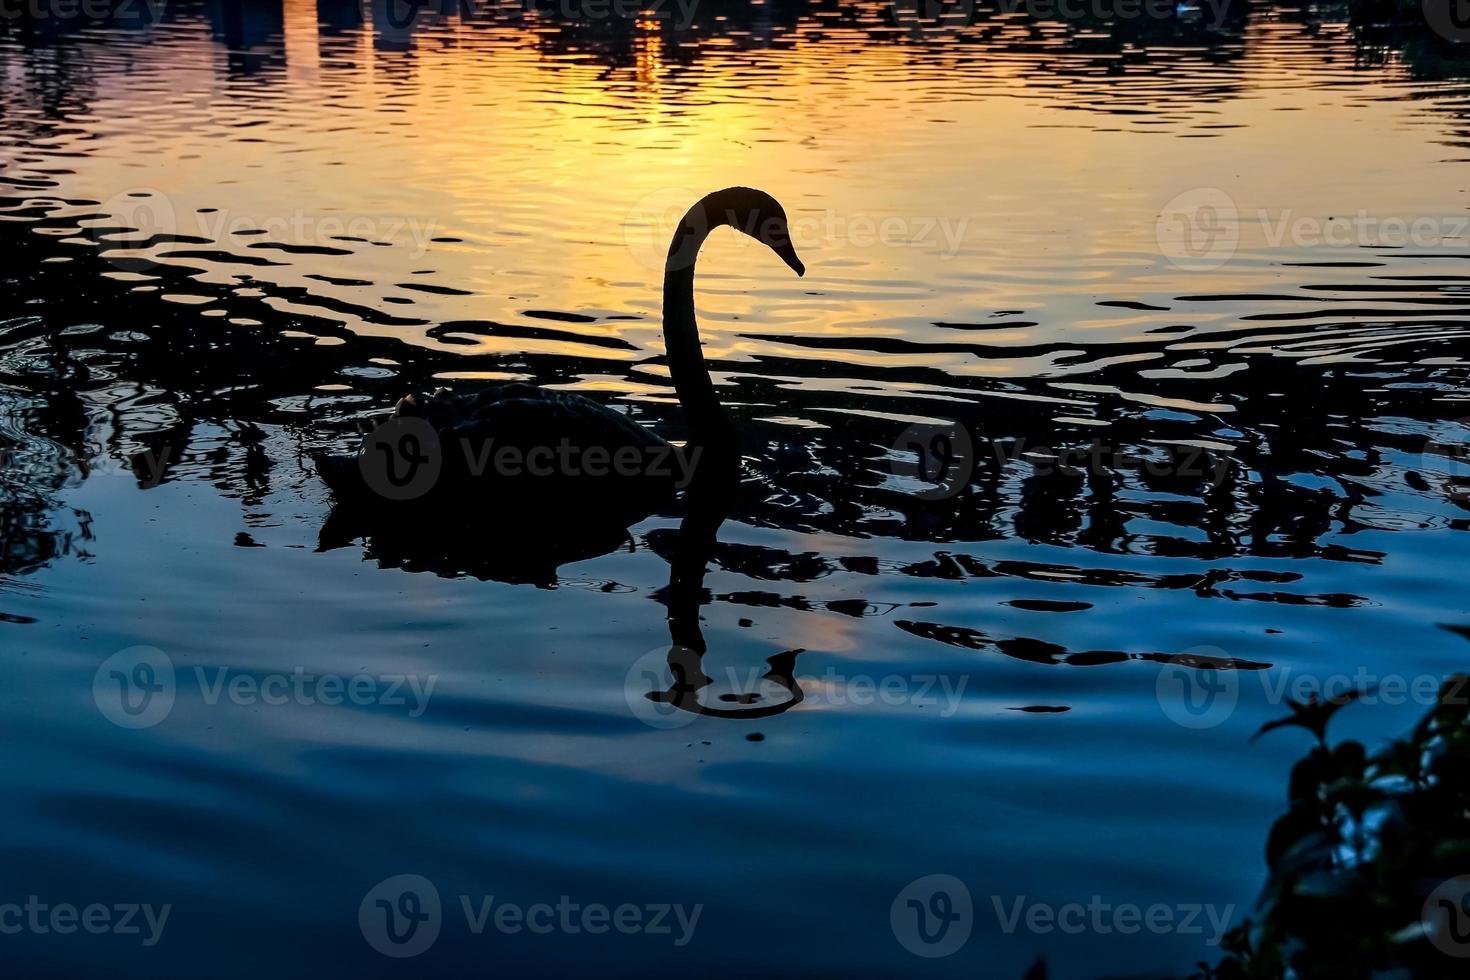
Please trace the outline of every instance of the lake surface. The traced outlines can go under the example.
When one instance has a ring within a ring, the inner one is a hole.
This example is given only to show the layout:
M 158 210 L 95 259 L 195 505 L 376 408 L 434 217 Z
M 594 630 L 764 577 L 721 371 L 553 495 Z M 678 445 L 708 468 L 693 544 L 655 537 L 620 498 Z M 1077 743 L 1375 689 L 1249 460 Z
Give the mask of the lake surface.
M 498 4 L 416 11 L 333 0 L 223 1 L 135 8 L 109 21 L 0 20 L 0 241 L 0 653 L 6 813 L 0 903 L 170 907 L 162 928 L 63 932 L 42 921 L 0 936 L 0 954 L 17 975 L 78 975 L 112 967 L 153 976 L 526 974 L 1018 977 L 1043 954 L 1053 976 L 1182 975 L 1219 954 L 1211 914 L 1238 925 L 1264 884 L 1263 846 L 1306 734 L 1250 735 L 1320 684 L 1382 685 L 1334 721 L 1334 734 L 1377 742 L 1422 714 L 1424 683 L 1466 666 L 1464 559 L 1470 521 L 1469 75 L 1411 43 L 1292 6 L 1066 21 L 983 7 L 939 19 L 880 3 L 702 3 L 625 16 Z M 673 506 L 591 557 L 335 531 L 312 453 L 346 450 L 409 389 L 519 378 L 587 394 L 675 440 L 685 435 L 660 339 L 662 254 L 676 218 L 705 191 L 744 182 L 785 203 L 806 277 L 729 230 L 704 248 L 697 287 L 706 357 L 744 437 L 744 480 L 695 593 L 669 589 L 682 508 Z M 492 909 L 563 904 L 637 908 L 638 928 L 496 928 Z M 912 472 L 911 441 L 928 426 L 969 438 L 951 494 Z M 1109 911 L 1073 929 L 1025 913 L 1074 905 L 1166 909 L 1173 926 L 1131 929 Z M 670 640 L 706 644 L 696 706 L 648 699 L 673 682 Z M 969 939 L 951 952 L 917 937 L 923 914 L 946 915 L 928 875 L 946 875 Z M 418 948 L 395 946 L 393 916 L 422 925 Z

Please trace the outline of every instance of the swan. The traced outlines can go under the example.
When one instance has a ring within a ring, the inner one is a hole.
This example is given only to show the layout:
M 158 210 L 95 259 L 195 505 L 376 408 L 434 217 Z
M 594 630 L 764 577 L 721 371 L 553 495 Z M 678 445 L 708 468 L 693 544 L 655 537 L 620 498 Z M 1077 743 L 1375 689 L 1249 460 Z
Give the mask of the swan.
M 625 415 L 579 395 L 516 382 L 461 392 L 408 393 L 398 402 L 392 418 L 367 436 L 355 456 L 318 456 L 317 469 L 341 504 L 371 508 L 393 503 L 430 504 L 433 516 L 470 516 L 487 513 L 517 521 L 537 511 L 555 515 L 562 530 L 615 522 L 624 527 L 665 504 L 692 475 L 702 448 L 739 445 L 735 427 L 717 396 L 704 361 L 694 307 L 694 270 L 700 249 L 712 230 L 726 224 L 766 245 L 800 277 L 806 270 L 792 243 L 785 210 L 770 194 L 748 187 L 731 187 L 710 193 L 689 208 L 674 230 L 665 265 L 663 297 L 663 333 L 670 374 L 689 429 L 687 445 L 680 450 Z M 738 452 L 715 454 L 722 462 L 738 458 Z

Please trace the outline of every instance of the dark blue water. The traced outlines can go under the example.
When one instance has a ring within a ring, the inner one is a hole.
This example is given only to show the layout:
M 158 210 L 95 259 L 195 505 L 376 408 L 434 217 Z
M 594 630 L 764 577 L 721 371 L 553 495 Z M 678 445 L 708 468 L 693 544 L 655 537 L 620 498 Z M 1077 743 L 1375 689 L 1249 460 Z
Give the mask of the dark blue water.
M 1187 15 L 1127 25 L 973 11 L 954 30 L 873 4 L 708 4 L 686 25 L 497 8 L 394 20 L 351 4 L 180 3 L 131 23 L 0 22 L 0 243 L 0 636 L 5 852 L 0 864 L 0 956 L 15 976 L 580 975 L 1020 976 L 1043 955 L 1052 976 L 1187 975 L 1248 912 L 1264 881 L 1263 845 L 1305 733 L 1250 734 L 1322 685 L 1380 687 L 1333 726 L 1372 744 L 1419 717 L 1440 678 L 1465 666 L 1470 608 L 1459 576 L 1469 519 L 1462 73 L 1424 49 L 1300 8 L 1241 9 L 1215 25 Z M 582 392 L 677 440 L 685 434 L 659 338 L 659 256 L 669 209 L 736 180 L 765 185 L 800 219 L 805 280 L 730 238 L 710 242 L 698 280 L 707 357 L 745 440 L 741 487 L 692 588 L 670 585 L 687 500 L 577 554 L 489 535 L 450 542 L 415 525 L 367 530 L 338 522 L 310 456 L 346 449 L 408 389 L 520 378 Z M 950 494 L 914 475 L 906 431 L 963 431 L 974 448 Z M 651 699 L 692 666 L 708 680 L 682 708 Z

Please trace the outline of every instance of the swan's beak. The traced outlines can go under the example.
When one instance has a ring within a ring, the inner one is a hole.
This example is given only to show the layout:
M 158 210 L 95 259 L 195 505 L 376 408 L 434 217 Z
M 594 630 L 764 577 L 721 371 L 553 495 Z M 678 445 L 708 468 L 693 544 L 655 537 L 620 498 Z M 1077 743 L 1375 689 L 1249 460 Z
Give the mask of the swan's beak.
M 788 241 L 781 245 L 774 247 L 774 250 L 782 259 L 799 277 L 804 276 L 805 270 L 804 264 L 797 254 L 793 245 Z

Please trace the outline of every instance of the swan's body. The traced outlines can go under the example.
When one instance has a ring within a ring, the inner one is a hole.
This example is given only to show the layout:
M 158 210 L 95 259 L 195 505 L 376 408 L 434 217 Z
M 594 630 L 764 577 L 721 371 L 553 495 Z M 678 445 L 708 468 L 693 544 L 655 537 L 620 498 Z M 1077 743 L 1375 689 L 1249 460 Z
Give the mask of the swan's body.
M 383 503 L 413 503 L 430 515 L 434 508 L 448 508 L 441 516 L 471 516 L 481 504 L 491 508 L 494 520 L 502 520 L 507 512 L 543 511 L 560 514 L 566 525 L 579 525 L 587 515 L 600 524 L 605 518 L 635 520 L 671 500 L 684 471 L 681 456 L 665 440 L 626 416 L 579 395 L 513 382 L 455 394 L 446 390 L 407 396 L 399 402 L 393 419 L 421 419 L 434 429 L 441 469 L 432 487 L 409 500 Z M 372 479 L 364 479 L 364 467 L 376 467 L 386 462 L 361 455 L 318 459 L 318 470 L 340 500 L 371 508 L 379 502 Z M 617 458 L 629 465 L 613 467 Z
M 694 310 L 694 263 L 710 230 L 726 223 L 768 245 L 800 276 L 805 271 L 790 242 L 784 209 L 765 192 L 737 187 L 711 193 L 688 210 L 672 237 L 664 278 L 664 335 L 671 376 L 689 427 L 689 442 L 682 452 L 620 412 L 578 395 L 516 383 L 457 393 L 410 394 L 399 402 L 395 416 L 402 426 L 419 426 L 424 437 L 412 444 L 435 443 L 441 465 L 431 487 L 411 496 L 431 516 L 490 514 L 498 521 L 555 519 L 564 530 L 613 523 L 623 527 L 661 507 L 690 476 L 702 447 L 734 445 L 735 429 L 717 398 L 704 362 Z M 318 469 L 341 503 L 361 508 L 375 508 L 404 500 L 382 492 L 371 468 L 377 464 L 366 441 L 357 455 L 318 458 Z M 519 466 L 500 465 L 507 458 L 521 461 Z M 607 460 L 601 468 L 586 463 Z

